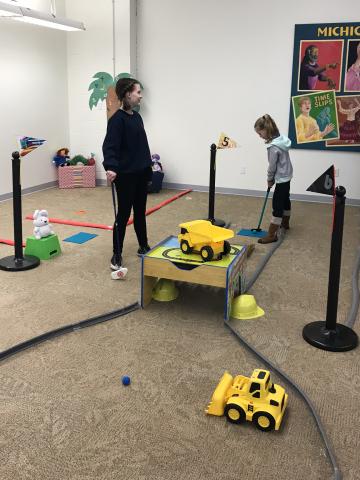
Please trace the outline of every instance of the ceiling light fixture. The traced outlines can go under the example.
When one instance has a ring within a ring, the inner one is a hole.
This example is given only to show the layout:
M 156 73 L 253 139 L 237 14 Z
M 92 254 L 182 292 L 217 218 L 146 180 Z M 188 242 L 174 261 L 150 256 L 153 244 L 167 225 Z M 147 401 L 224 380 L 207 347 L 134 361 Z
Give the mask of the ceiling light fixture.
M 20 7 L 2 2 L 0 2 L 0 17 L 9 17 L 22 16 L 21 12 Z
M 46 27 L 68 31 L 85 31 L 84 23 L 57 16 L 53 13 L 46 13 L 31 9 L 22 7 L 14 6 L 0 1 L 0 17 L 10 18 L 10 19 L 24 22 Z

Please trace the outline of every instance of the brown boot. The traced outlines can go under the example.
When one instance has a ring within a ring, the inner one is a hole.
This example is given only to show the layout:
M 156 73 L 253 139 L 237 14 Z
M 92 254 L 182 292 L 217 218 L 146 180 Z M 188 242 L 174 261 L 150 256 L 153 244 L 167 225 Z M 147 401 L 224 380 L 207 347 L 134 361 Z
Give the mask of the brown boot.
M 270 223 L 267 236 L 258 240 L 258 243 L 264 244 L 271 243 L 277 241 L 277 233 L 279 226 L 279 225 L 271 223 Z
M 281 227 L 285 229 L 286 230 L 288 230 L 290 228 L 289 224 L 290 216 L 283 215 L 285 216 L 282 217 Z

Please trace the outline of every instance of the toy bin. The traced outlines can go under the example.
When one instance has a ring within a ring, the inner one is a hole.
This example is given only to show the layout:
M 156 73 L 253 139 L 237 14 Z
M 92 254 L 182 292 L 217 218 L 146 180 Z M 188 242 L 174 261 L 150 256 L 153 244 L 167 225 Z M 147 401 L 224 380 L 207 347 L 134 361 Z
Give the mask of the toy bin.
M 95 187 L 96 183 L 96 169 L 95 165 L 86 165 L 88 166 L 80 165 L 76 165 L 74 166 L 66 166 L 58 168 L 58 176 L 59 188 L 86 188 Z

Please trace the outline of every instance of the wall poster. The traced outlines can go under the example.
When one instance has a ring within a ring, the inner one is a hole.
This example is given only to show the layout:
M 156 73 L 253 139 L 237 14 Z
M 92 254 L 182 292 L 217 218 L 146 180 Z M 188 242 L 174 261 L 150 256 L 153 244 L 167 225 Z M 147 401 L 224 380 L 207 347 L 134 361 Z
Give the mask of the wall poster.
M 336 151 L 360 151 L 360 22 L 358 23 L 344 23 L 295 25 L 293 64 L 289 124 L 289 136 L 292 141 L 292 148 L 327 150 Z

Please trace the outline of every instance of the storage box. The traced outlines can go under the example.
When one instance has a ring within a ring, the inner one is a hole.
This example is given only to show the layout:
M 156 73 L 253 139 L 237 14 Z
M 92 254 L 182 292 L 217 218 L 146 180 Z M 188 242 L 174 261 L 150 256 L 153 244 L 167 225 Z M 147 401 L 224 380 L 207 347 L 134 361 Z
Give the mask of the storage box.
M 88 166 L 80 165 L 73 166 L 66 166 L 58 168 L 58 174 L 59 188 L 75 188 L 82 187 L 84 188 L 95 187 L 96 183 L 96 169 L 95 165 Z

